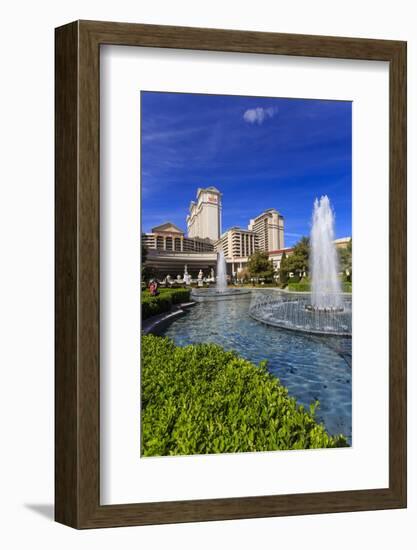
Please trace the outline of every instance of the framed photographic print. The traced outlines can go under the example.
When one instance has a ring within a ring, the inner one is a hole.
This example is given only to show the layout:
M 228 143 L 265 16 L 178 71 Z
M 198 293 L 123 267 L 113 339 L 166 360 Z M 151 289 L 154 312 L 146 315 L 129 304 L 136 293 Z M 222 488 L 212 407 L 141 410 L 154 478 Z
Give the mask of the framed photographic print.
M 56 29 L 56 521 L 78 528 L 89 528 L 396 508 L 406 507 L 406 46 L 405 42 L 100 22 L 78 21 Z

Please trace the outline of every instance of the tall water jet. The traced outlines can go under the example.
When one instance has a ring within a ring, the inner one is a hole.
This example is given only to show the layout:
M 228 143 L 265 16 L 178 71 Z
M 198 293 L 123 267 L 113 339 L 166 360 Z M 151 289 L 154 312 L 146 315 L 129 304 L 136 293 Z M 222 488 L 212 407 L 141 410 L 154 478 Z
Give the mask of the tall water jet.
M 251 291 L 247 289 L 237 288 L 232 288 L 227 286 L 226 264 L 224 254 L 221 250 L 217 255 L 216 284 L 214 288 L 206 288 L 192 289 L 191 294 L 193 300 L 197 301 L 226 300 L 235 297 L 245 296 L 245 295 L 250 293 Z
M 226 264 L 224 254 L 221 250 L 217 255 L 216 284 L 214 288 L 206 288 L 192 289 L 191 293 L 192 299 L 198 302 L 202 301 L 223 300 L 231 299 L 234 297 L 244 296 L 250 293 L 251 291 L 247 289 L 237 288 L 232 288 L 227 286 Z
M 322 310 L 329 309 L 334 309 L 339 310 L 342 306 L 341 291 L 341 285 L 338 276 L 338 259 L 336 249 L 334 243 L 334 214 L 330 204 L 329 198 L 326 194 L 320 200 L 316 199 L 314 205 L 311 234 L 310 243 L 310 268 L 312 285 L 311 304 L 314 309 Z
M 220 251 L 217 256 L 217 261 L 216 284 L 216 290 L 219 292 L 224 292 L 227 288 L 226 267 L 226 263 L 223 251 Z
M 271 293 L 259 292 L 253 294 L 249 312 L 252 317 L 260 322 L 281 328 L 318 335 L 351 337 L 352 331 L 352 301 L 349 295 L 341 293 L 341 286 L 338 276 L 338 260 L 337 253 L 334 243 L 334 216 L 328 196 L 322 196 L 320 200 L 315 199 L 310 244 L 310 269 L 312 284 L 312 293 L 300 292 Z

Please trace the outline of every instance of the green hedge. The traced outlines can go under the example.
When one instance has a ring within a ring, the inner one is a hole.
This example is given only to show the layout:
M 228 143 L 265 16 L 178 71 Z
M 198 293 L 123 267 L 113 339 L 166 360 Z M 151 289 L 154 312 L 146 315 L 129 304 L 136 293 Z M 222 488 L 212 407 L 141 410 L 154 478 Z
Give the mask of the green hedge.
M 172 302 L 174 304 L 182 303 L 186 302 L 190 300 L 190 290 L 185 288 L 181 288 L 177 289 L 161 289 L 161 295 L 167 295 L 171 296 Z
M 214 344 L 200 344 L 177 348 L 170 339 L 151 335 L 142 336 L 142 455 L 147 456 L 183 455 L 235 452 L 264 451 L 348 446 L 344 436 L 331 437 L 314 418 L 316 403 L 307 411 L 288 395 L 287 389 L 266 370 L 265 362 L 257 366 Z
M 302 281 L 300 282 L 288 283 L 288 290 L 296 292 L 310 292 L 311 288 L 310 282 L 306 282 Z
M 142 291 L 141 295 L 142 311 L 142 318 L 146 319 L 152 316 L 165 312 L 170 311 L 172 304 L 177 304 L 189 301 L 190 299 L 190 290 L 181 288 L 179 289 L 160 289 L 159 293 L 156 297 L 151 295 L 148 290 Z
M 300 292 L 310 292 L 311 290 L 311 286 L 310 282 L 304 281 L 302 281 L 298 283 L 288 283 L 287 287 L 289 291 Z M 343 282 L 341 283 L 342 291 L 345 292 L 351 293 L 352 291 L 352 283 L 348 282 Z

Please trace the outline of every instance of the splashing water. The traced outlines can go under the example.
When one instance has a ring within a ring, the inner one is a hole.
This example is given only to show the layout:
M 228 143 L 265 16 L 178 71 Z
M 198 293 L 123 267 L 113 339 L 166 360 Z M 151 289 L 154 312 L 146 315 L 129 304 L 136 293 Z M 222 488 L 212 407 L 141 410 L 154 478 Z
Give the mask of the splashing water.
M 227 286 L 226 262 L 225 259 L 224 254 L 221 250 L 217 255 L 216 284 L 214 288 L 196 288 L 192 289 L 191 294 L 192 299 L 197 302 L 219 300 L 227 300 L 232 298 L 230 297 L 238 297 L 242 296 L 244 297 L 252 291 L 248 289 L 234 288 Z
M 227 289 L 226 268 L 226 263 L 223 251 L 218 252 L 217 260 L 216 289 L 219 292 L 223 292 Z
M 337 309 L 342 306 L 341 291 L 341 285 L 338 276 L 338 259 L 336 249 L 334 243 L 334 214 L 327 196 L 322 196 L 320 200 L 316 199 L 314 205 L 311 234 L 310 247 L 311 252 L 310 267 L 312 282 L 312 286 L 311 303 L 313 307 L 321 310 L 328 308 Z
M 338 275 L 338 260 L 337 253 L 334 243 L 334 215 L 328 197 L 324 196 L 314 202 L 313 219 L 310 242 L 310 269 L 312 284 L 312 294 L 274 291 L 269 293 L 261 292 L 253 292 L 249 312 L 250 316 L 260 322 L 276 327 L 323 336 L 351 337 L 352 331 L 352 304 L 351 295 L 341 294 L 341 285 Z M 344 359 L 348 361 L 347 357 L 344 352 Z

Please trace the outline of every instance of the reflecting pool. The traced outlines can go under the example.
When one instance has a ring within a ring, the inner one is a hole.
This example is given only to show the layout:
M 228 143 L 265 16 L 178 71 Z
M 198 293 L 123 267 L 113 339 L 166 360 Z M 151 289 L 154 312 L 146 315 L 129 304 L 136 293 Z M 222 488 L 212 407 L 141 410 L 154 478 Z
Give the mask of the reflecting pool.
M 351 444 L 351 421 L 352 383 L 351 360 L 351 338 L 340 338 L 332 336 L 314 336 L 278 328 L 261 323 L 249 316 L 250 295 L 247 297 L 198 303 L 170 325 L 163 329 L 158 333 L 171 337 L 176 344 L 181 346 L 203 342 L 217 343 L 227 350 L 234 350 L 243 357 L 255 363 L 267 359 L 269 371 L 280 379 L 298 403 L 307 407 L 316 400 L 320 400 L 320 407 L 316 412 L 317 419 L 325 424 L 327 430 L 331 435 L 344 434 Z

